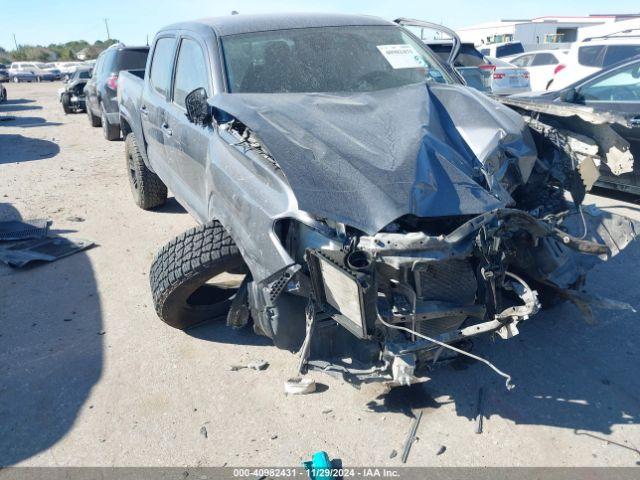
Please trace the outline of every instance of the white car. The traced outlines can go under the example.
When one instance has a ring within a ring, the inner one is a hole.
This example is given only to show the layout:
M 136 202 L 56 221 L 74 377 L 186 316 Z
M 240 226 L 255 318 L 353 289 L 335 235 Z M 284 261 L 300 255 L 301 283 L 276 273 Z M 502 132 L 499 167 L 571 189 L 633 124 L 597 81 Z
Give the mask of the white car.
M 486 57 L 500 58 L 513 56 L 524 52 L 524 48 L 520 41 L 513 41 L 509 42 L 496 43 L 476 46 L 477 49 Z
M 572 44 L 569 50 L 566 60 L 566 67 L 557 72 L 547 90 L 560 90 L 588 76 L 612 65 L 631 58 L 640 54 L 640 37 L 636 36 L 611 35 L 606 37 L 588 39 Z
M 13 62 L 9 69 L 9 74 L 13 81 L 33 81 L 31 80 L 22 79 L 23 76 L 30 75 L 37 81 L 53 81 L 60 77 L 60 72 L 56 69 L 51 69 L 46 66 L 46 64 L 38 62 Z
M 525 68 L 521 68 L 514 65 L 501 59 L 489 57 L 485 57 L 485 61 L 490 65 L 493 72 L 491 83 L 491 92 L 495 95 L 510 95 L 523 93 L 531 91 L 530 78 L 529 72 Z
M 566 67 L 568 55 L 568 50 L 541 50 L 537 51 L 533 51 L 504 59 L 519 67 L 526 68 L 530 75 L 531 88 L 534 92 L 546 90 L 548 86 L 556 74 Z

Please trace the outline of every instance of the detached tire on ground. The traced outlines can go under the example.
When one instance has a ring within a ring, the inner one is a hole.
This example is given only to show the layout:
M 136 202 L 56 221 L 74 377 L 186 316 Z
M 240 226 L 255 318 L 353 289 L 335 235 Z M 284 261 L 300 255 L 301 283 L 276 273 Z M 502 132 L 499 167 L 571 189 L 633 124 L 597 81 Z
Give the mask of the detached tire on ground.
M 141 209 L 148 210 L 163 205 L 167 199 L 167 188 L 160 178 L 153 172 L 147 168 L 137 146 L 135 135 L 132 133 L 125 138 L 125 154 L 131 190 L 135 202 Z
M 150 273 L 150 284 L 155 308 L 158 315 L 164 322 L 173 327 L 184 330 L 210 319 L 226 316 L 232 300 L 242 280 L 246 266 L 234 242 L 219 222 L 214 221 L 207 224 L 193 228 L 177 237 L 161 248 L 154 258 Z

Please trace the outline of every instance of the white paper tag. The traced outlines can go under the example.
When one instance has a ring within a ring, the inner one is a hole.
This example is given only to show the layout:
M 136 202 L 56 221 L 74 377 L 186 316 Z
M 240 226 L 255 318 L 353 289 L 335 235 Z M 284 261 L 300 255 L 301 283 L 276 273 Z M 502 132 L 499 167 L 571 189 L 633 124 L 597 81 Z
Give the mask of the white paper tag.
M 418 68 L 427 67 L 421 56 L 415 50 L 412 45 L 406 44 L 397 44 L 395 45 L 378 45 L 377 48 L 389 63 L 393 69 L 414 68 Z

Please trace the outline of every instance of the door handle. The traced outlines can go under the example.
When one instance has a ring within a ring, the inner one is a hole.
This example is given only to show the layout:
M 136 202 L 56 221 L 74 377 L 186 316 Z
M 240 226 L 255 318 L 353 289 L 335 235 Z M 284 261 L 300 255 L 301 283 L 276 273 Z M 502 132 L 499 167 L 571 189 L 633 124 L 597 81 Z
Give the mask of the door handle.
M 140 114 L 146 117 L 148 116 L 148 110 L 146 106 L 144 105 L 143 104 L 140 108 Z
M 172 136 L 172 131 L 169 126 L 168 123 L 164 122 L 161 127 L 162 127 L 162 129 L 167 136 Z

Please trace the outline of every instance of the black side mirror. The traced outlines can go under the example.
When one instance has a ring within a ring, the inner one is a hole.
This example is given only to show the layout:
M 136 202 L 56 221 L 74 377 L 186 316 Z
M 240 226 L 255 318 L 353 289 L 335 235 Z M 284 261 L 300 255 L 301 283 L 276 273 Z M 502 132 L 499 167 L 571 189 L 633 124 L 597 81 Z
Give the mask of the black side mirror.
M 212 117 L 210 108 L 207 102 L 208 95 L 204 88 L 198 88 L 188 94 L 185 99 L 185 103 L 187 111 L 186 115 L 189 121 L 197 125 L 204 125 L 211 122 Z
M 566 90 L 562 93 L 560 97 L 561 101 L 569 103 L 578 103 L 580 99 L 580 95 L 577 89 L 575 88 L 571 88 Z

